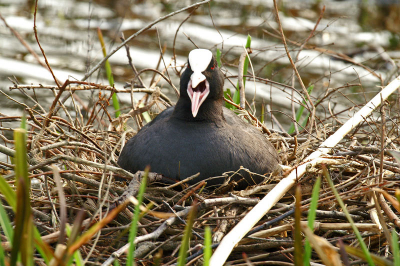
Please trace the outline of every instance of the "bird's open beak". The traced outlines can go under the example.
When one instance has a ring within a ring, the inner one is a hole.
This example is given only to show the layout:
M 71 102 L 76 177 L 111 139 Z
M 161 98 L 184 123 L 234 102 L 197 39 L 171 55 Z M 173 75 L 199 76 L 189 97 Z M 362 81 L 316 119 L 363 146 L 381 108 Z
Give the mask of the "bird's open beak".
M 192 75 L 191 75 L 187 90 L 189 96 L 191 100 L 191 108 L 193 116 L 194 117 L 196 117 L 198 113 L 200 107 L 207 97 L 210 91 L 209 90 L 209 83 L 204 75 L 200 72 L 195 71 Z

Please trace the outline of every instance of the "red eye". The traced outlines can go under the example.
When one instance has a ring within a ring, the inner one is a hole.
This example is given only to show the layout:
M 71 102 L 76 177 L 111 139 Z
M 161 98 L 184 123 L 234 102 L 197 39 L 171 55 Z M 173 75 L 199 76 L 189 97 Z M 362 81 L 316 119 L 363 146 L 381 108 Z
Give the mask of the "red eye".
M 211 68 L 211 70 L 214 70 L 215 69 L 215 65 L 214 64 Z

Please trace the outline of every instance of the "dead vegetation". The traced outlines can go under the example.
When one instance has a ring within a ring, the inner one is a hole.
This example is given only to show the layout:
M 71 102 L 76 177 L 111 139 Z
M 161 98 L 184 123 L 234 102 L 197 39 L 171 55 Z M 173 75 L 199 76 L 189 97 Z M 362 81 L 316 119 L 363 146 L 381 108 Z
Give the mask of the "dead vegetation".
M 126 199 L 136 195 L 141 173 L 131 174 L 119 168 L 116 162 L 121 147 L 143 124 L 143 112 L 157 113 L 174 102 L 160 92 L 159 83 L 161 78 L 173 83 L 162 71 L 154 69 L 156 78 L 147 86 L 139 79 L 134 80 L 135 84 L 143 84 L 144 88 L 118 88 L 80 81 L 71 81 L 59 86 L 14 84 L 10 89 L 19 91 L 28 98 L 24 104 L 2 91 L 3 96 L 21 106 L 25 111 L 28 123 L 29 176 L 32 180 L 31 201 L 35 223 L 45 242 L 53 246 L 65 241 L 59 237 L 65 232 L 60 225 L 79 221 L 82 232 L 101 219 L 110 219 L 101 230 L 79 248 L 83 257 L 90 264 L 111 263 L 117 256 L 123 264 L 128 241 L 129 224 L 132 219 L 133 207 L 125 203 Z M 398 93 L 388 98 L 383 105 L 377 109 L 333 147 L 329 155 L 323 155 L 318 163 L 308 167 L 304 175 L 300 174 L 295 182 L 301 186 L 302 223 L 307 220 L 312 188 L 317 177 L 322 178 L 313 236 L 318 236 L 340 249 L 345 245 L 358 247 L 359 243 L 347 218 L 323 176 L 322 165 L 326 165 L 334 184 L 370 251 L 379 256 L 392 259 L 387 233 L 391 228 L 399 232 L 400 219 L 394 203 L 383 196 L 382 190 L 393 196 L 400 183 L 400 166 L 387 151 L 400 149 L 400 102 Z M 213 233 L 213 241 L 218 244 L 230 230 L 278 183 L 296 168 L 345 122 L 344 115 L 350 117 L 363 106 L 358 104 L 336 113 L 332 111 L 330 102 L 337 97 L 348 97 L 342 92 L 343 86 L 328 89 L 318 100 L 312 97 L 304 86 L 299 85 L 311 118 L 305 127 L 297 126 L 298 133 L 288 134 L 273 129 L 269 138 L 279 152 L 285 169 L 281 176 L 267 176 L 263 184 L 240 191 L 232 190 L 235 184 L 227 184 L 213 191 L 204 189 L 205 182 L 190 187 L 183 182 L 169 187 L 157 182 L 159 176 L 155 174 L 149 177 L 151 181 L 145 193 L 145 205 L 150 206 L 152 211 L 141 217 L 137 239 L 138 247 L 136 252 L 137 264 L 150 265 L 158 258 L 162 257 L 162 265 L 168 265 L 176 262 L 187 216 L 194 201 L 197 201 L 197 214 L 190 243 L 188 264 L 201 264 L 205 226 L 211 226 Z M 258 225 L 244 237 L 233 250 L 227 261 L 233 265 L 294 265 L 294 190 L 289 190 L 260 220 L 254 222 Z M 147 93 L 139 102 L 132 102 L 132 107 L 116 119 L 110 108 L 112 91 L 118 94 L 140 92 Z M 0 114 L 1 138 L 5 144 L 0 146 L 0 152 L 13 157 L 11 133 L 21 120 L 21 116 L 11 116 Z M 41 90 L 52 91 L 53 99 L 51 108 L 37 101 L 35 95 Z M 4 177 L 12 186 L 14 177 L 12 162 L 1 162 Z M 84 106 L 79 93 L 86 90 L 94 92 L 96 99 L 92 105 Z M 255 125 L 260 123 L 252 113 L 252 104 L 246 103 L 250 113 L 240 112 L 249 121 Z M 350 256 L 344 263 L 364 264 L 359 258 Z M 124 206 L 114 219 L 107 217 L 117 206 Z M 171 62 L 168 69 L 175 68 L 177 76 L 182 66 L 175 66 L 169 58 L 163 59 Z M 269 85 L 278 83 L 260 77 L 253 77 L 262 82 Z M 320 255 L 313 252 L 312 262 L 321 263 Z M 298 83 L 279 84 L 279 88 L 296 87 Z M 303 42 L 300 49 L 318 49 L 306 46 L 307 41 Z M 10 244 L 2 241 L 3 248 L 9 250 Z M 348 58 L 335 53 L 337 57 L 349 62 Z M 61 176 L 61 183 L 57 186 L 57 175 Z M 127 182 L 117 182 L 115 178 L 123 178 Z M 69 215 L 61 217 L 61 210 Z M 293 99 L 293 105 L 301 104 Z M 301 79 L 295 67 L 296 76 Z M 41 260 L 37 258 L 36 263 L 41 264 Z M 365 97 L 366 104 L 370 97 Z

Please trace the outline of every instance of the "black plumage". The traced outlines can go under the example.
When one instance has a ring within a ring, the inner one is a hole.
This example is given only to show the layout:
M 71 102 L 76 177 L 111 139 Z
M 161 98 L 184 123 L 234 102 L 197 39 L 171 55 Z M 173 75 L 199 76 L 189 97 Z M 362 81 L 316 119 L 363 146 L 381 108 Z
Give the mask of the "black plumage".
M 236 171 L 242 166 L 255 173 L 261 174 L 270 173 L 279 169 L 279 159 L 277 152 L 268 140 L 253 126 L 243 121 L 233 112 L 223 106 L 223 90 L 224 78 L 222 73 L 216 65 L 216 60 L 208 50 L 197 49 L 192 51 L 189 57 L 188 66 L 181 76 L 180 87 L 180 97 L 175 107 L 170 107 L 158 115 L 155 119 L 145 126 L 125 144 L 117 162 L 121 167 L 134 173 L 139 170 L 143 170 L 148 165 L 152 166 L 150 171 L 160 173 L 167 177 L 180 180 L 200 172 L 200 176 L 190 183 L 194 183 L 209 177 L 219 176 L 228 171 Z M 240 181 L 239 187 L 243 187 L 261 182 L 264 177 L 257 175 L 251 175 L 242 171 L 242 176 L 237 175 L 233 178 Z M 216 185 L 222 183 L 224 178 L 209 180 L 207 185 Z M 196 60 L 207 60 L 198 65 Z M 193 83 L 196 87 L 192 88 Z

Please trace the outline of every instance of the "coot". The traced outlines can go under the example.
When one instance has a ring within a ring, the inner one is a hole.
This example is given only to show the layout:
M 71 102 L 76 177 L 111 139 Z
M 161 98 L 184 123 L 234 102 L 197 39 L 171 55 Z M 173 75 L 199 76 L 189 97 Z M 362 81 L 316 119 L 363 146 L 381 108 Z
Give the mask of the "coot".
M 209 177 L 220 176 L 225 172 L 236 171 L 242 166 L 259 175 L 252 175 L 244 171 L 234 176 L 232 180 L 238 181 L 241 188 L 261 182 L 264 178 L 261 174 L 270 173 L 280 168 L 277 152 L 268 140 L 256 128 L 240 119 L 233 111 L 223 107 L 223 92 L 224 78 L 211 51 L 204 49 L 196 49 L 189 53 L 188 64 L 180 79 L 180 97 L 175 107 L 171 107 L 163 111 L 152 121 L 146 125 L 133 137 L 127 142 L 119 156 L 118 163 L 121 167 L 134 173 L 150 164 L 152 172 L 160 173 L 167 177 L 180 180 L 200 172 L 200 176 L 191 181 L 192 184 Z M 218 185 L 225 181 L 223 177 L 207 181 L 208 185 Z

